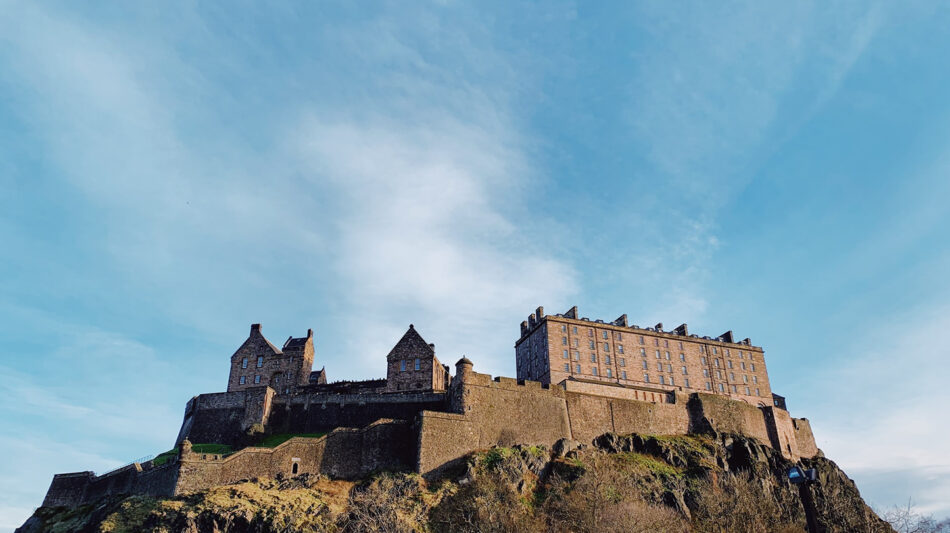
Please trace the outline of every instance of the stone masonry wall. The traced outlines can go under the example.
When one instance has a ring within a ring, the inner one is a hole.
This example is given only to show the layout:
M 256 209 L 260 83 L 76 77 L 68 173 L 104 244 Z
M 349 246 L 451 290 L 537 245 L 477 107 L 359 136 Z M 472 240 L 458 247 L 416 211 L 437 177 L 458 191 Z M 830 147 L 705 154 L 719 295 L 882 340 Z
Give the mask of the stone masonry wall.
M 182 455 L 180 473 L 175 493 L 180 494 L 257 477 L 291 476 L 307 473 L 318 473 L 340 478 L 356 478 L 377 470 L 412 469 L 415 456 L 415 443 L 409 423 L 404 421 L 380 420 L 365 428 L 339 428 L 320 438 L 295 437 L 274 448 L 246 448 L 226 457 L 190 453 Z
M 813 457 L 818 454 L 819 450 L 816 444 L 815 438 L 809 422 L 806 418 L 792 418 L 792 422 L 794 430 L 794 434 L 799 453 L 803 457 Z
M 43 503 L 45 507 L 62 506 L 76 506 L 92 502 L 103 497 L 130 493 L 156 496 L 168 496 L 173 495 L 178 472 L 177 464 L 173 463 L 155 467 L 149 462 L 144 464 L 134 463 L 97 477 L 92 471 L 55 475 Z

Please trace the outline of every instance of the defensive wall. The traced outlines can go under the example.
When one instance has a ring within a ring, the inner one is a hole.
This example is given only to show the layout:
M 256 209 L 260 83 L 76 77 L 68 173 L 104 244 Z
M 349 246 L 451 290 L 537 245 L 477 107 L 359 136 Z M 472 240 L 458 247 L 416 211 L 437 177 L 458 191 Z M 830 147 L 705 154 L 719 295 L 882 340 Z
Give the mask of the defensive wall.
M 156 467 L 152 463 L 134 464 L 98 477 L 90 472 L 56 475 L 43 505 L 78 505 L 109 495 L 133 493 L 169 496 L 257 477 L 318 473 L 337 478 L 357 478 L 377 470 L 413 470 L 428 475 L 436 474 L 476 450 L 518 444 L 550 446 L 562 438 L 588 443 L 605 432 L 667 435 L 727 433 L 743 434 L 758 439 L 793 460 L 819 454 L 808 420 L 792 418 L 783 408 L 760 406 L 718 395 L 570 379 L 554 385 L 475 373 L 467 358 L 456 364 L 456 373 L 447 392 L 424 392 L 344 394 L 311 392 L 280 397 L 267 387 L 198 396 L 189 401 L 179 437 L 181 453 L 172 463 Z M 229 456 L 192 453 L 189 442 L 238 442 L 255 423 L 269 433 L 306 433 L 331 430 L 326 436 L 317 439 L 294 437 L 273 449 L 247 447 Z
M 186 438 L 195 443 L 214 443 L 238 445 L 246 441 L 246 435 L 255 424 L 271 433 L 309 433 L 324 432 L 341 427 L 362 427 L 381 419 L 414 420 L 421 410 L 444 410 L 446 393 L 440 392 L 361 393 L 348 394 L 307 391 L 291 395 L 279 396 L 268 386 L 237 391 L 197 395 L 186 404 L 185 415 L 176 442 L 176 447 Z
M 273 448 L 247 447 L 229 455 L 198 453 L 192 451 L 190 441 L 184 442 L 177 457 L 158 467 L 151 462 L 134 463 L 100 476 L 88 471 L 55 475 L 43 503 L 44 506 L 72 506 L 86 504 L 106 496 L 126 494 L 144 494 L 157 497 L 177 495 L 254 478 L 298 475 L 306 473 L 322 474 L 335 478 L 351 479 L 361 477 L 376 471 L 413 469 L 417 456 L 416 441 L 411 423 L 400 420 L 378 420 L 364 428 L 338 428 L 319 438 L 294 437 Z
M 556 386 L 544 385 L 538 382 L 499 378 L 473 372 L 470 363 L 463 359 L 457 367 L 457 374 L 449 391 L 451 412 L 423 411 L 418 418 L 418 459 L 415 470 L 424 474 L 438 473 L 472 451 L 497 445 L 506 446 L 516 443 L 530 445 L 550 445 L 563 438 L 587 443 L 606 432 L 667 435 L 688 434 L 733 433 L 747 435 L 769 445 L 791 460 L 818 454 L 808 420 L 791 418 L 786 411 L 769 406 L 760 407 L 714 394 L 690 393 L 604 383 L 567 380 Z

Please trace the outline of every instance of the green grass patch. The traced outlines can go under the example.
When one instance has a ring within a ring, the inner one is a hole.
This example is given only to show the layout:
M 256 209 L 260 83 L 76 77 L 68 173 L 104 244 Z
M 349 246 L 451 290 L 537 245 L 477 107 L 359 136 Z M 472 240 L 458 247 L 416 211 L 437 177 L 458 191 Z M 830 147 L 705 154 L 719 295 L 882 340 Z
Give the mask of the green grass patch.
M 620 460 L 627 465 L 641 468 L 662 477 L 682 477 L 683 473 L 678 469 L 652 456 L 633 452 L 624 452 L 617 455 Z
M 178 448 L 177 447 L 162 453 L 156 456 L 152 461 L 154 466 L 161 466 L 173 460 L 177 456 L 178 452 Z
M 514 454 L 514 450 L 510 448 L 501 447 L 497 447 L 489 450 L 481 455 L 480 459 L 481 465 L 490 470 L 493 469 L 506 459 L 510 457 Z
M 192 450 L 194 453 L 227 455 L 233 453 L 234 450 L 232 446 L 221 444 L 192 444 Z
M 317 438 L 325 436 L 326 432 L 320 433 L 286 433 L 269 435 L 265 436 L 257 446 L 271 448 L 275 447 L 294 437 Z

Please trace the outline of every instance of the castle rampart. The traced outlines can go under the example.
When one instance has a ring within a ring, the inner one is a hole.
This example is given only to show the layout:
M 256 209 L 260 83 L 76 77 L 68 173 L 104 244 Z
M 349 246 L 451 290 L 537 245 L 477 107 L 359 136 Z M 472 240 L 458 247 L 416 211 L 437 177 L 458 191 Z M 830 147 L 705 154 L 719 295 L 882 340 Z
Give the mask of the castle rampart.
M 466 357 L 456 363 L 454 378 L 435 356 L 434 345 L 426 343 L 412 325 L 386 358 L 387 379 L 325 384 L 325 370 L 312 373 L 312 330 L 302 339 L 289 338 L 281 351 L 263 337 L 258 324 L 232 358 L 228 392 L 197 395 L 188 401 L 176 444 L 182 452 L 169 463 L 156 467 L 153 462 L 135 463 L 100 476 L 87 472 L 55 475 L 43 505 L 77 505 L 110 495 L 133 493 L 168 496 L 256 477 L 318 473 L 340 478 L 356 478 L 381 469 L 411 469 L 430 476 L 478 449 L 518 444 L 551 446 L 561 438 L 589 442 L 606 432 L 666 435 L 697 434 L 740 434 L 755 438 L 793 460 L 819 454 L 808 420 L 792 418 L 784 407 L 784 398 L 771 393 L 761 351 L 746 339 L 736 344 L 730 331 L 713 340 L 689 335 L 685 324 L 668 333 L 659 325 L 644 329 L 628 326 L 625 315 L 610 323 L 577 319 L 577 308 L 551 318 L 540 308 L 522 326 L 522 337 L 516 345 L 519 379 L 478 373 Z M 274 448 L 246 447 L 228 456 L 193 453 L 190 442 L 243 445 L 260 433 L 308 434 L 328 432 L 321 438 L 294 437 Z M 558 372 L 555 345 L 569 365 L 577 364 L 571 352 L 583 339 L 588 347 L 591 372 Z M 669 379 L 632 379 L 629 373 L 652 367 Z M 248 384 L 247 375 L 275 370 L 267 383 Z M 736 393 L 738 382 L 760 386 L 754 394 Z M 700 390 L 684 376 L 711 382 Z

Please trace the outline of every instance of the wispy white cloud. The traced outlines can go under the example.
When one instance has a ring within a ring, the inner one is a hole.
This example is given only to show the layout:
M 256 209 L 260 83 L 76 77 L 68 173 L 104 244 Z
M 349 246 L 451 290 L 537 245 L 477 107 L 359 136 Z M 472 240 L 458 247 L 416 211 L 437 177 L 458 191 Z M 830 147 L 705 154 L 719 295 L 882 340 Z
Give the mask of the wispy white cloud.
M 352 307 L 351 335 L 379 339 L 365 357 L 377 361 L 406 326 L 406 307 L 425 330 L 438 332 L 439 346 L 446 346 L 450 364 L 463 353 L 477 352 L 479 363 L 495 371 L 510 366 L 511 313 L 524 314 L 539 302 L 562 299 L 577 288 L 572 269 L 540 249 L 518 227 L 519 221 L 506 216 L 501 207 L 519 202 L 512 193 L 521 189 L 528 166 L 510 130 L 488 130 L 447 118 L 441 122 L 412 128 L 384 122 L 321 123 L 313 118 L 299 132 L 302 156 L 312 165 L 314 173 L 330 181 L 338 202 L 330 214 L 337 232 L 333 264 Z

